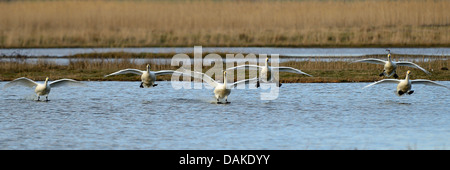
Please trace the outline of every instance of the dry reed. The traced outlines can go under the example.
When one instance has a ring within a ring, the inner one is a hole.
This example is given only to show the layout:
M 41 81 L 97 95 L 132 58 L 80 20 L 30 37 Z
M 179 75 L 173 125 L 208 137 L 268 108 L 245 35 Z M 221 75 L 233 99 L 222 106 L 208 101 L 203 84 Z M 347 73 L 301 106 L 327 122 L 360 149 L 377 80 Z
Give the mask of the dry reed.
M 335 0 L 313 1 L 308 0 L 302 1 L 202 1 L 197 1 L 41 1 L 22 1 L 0 2 L 0 48 L 23 47 L 96 47 L 191 46 L 197 45 L 210 46 L 450 46 L 450 1 L 440 0 L 366 0 L 344 1 Z

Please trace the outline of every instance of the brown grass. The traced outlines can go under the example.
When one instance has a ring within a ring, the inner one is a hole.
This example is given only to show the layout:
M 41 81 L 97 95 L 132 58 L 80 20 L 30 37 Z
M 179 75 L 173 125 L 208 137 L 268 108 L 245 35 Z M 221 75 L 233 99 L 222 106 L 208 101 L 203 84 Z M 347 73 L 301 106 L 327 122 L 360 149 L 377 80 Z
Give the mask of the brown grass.
M 450 46 L 450 1 L 440 0 L 366 0 L 344 1 L 335 0 L 313 1 L 308 0 L 302 1 L 207 1 L 192 1 L 36 1 L 0 2 L 0 48 L 23 47 L 96 47 L 189 46 L 199 45 L 206 46 Z
M 107 81 L 111 80 L 124 81 L 138 81 L 140 76 L 132 75 L 125 75 L 113 76 L 105 78 L 103 76 L 121 69 L 129 68 L 144 69 L 146 64 L 136 64 L 131 57 L 124 57 L 120 52 L 117 57 L 110 53 L 111 58 L 98 58 L 94 61 L 89 58 L 77 58 L 71 59 L 68 65 L 58 65 L 58 64 L 41 60 L 34 64 L 27 63 L 25 59 L 11 59 L 11 61 L 6 61 L 0 62 L 0 80 L 7 81 L 20 77 L 28 77 L 37 80 L 44 80 L 46 76 L 52 79 L 69 78 L 86 81 L 91 80 Z M 280 81 L 286 83 L 302 83 L 339 82 L 371 82 L 385 78 L 378 76 L 383 69 L 382 65 L 363 63 L 353 63 L 337 60 L 328 62 L 312 60 L 306 61 L 293 61 L 280 63 L 280 66 L 294 67 L 314 76 L 310 77 L 291 73 L 280 73 Z M 407 70 L 412 70 L 413 79 L 425 79 L 446 81 L 450 81 L 450 72 L 448 69 L 450 66 L 450 61 L 447 56 L 437 57 L 432 58 L 436 60 L 424 60 L 428 57 L 423 56 L 423 61 L 414 62 L 432 73 L 432 75 L 427 75 L 420 70 L 408 67 L 399 67 L 397 73 L 400 78 L 404 78 Z M 169 64 L 151 64 L 152 71 L 163 70 L 177 70 L 180 66 L 172 66 Z M 158 76 L 156 80 L 171 80 L 171 75 Z M 205 66 L 202 68 L 203 72 L 207 71 L 214 66 Z M 223 63 L 224 69 L 227 64 Z M 378 57 L 376 56 L 366 56 L 369 57 Z M 115 60 L 119 58 L 123 60 Z M 190 67 L 193 71 L 193 66 Z

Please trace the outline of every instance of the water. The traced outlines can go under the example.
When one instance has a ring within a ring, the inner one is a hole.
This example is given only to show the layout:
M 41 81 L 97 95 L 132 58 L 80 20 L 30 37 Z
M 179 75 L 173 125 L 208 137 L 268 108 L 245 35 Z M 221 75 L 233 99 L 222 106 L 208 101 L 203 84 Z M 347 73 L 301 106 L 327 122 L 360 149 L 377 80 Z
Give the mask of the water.
M 279 63 L 294 61 L 294 62 L 311 61 L 318 61 L 331 62 L 340 61 L 351 62 L 361 58 L 363 56 L 370 55 L 387 54 L 384 48 L 279 48 L 257 47 L 205 47 L 201 49 L 205 53 L 213 52 L 228 53 L 244 53 L 242 54 L 252 53 L 256 54 L 258 59 L 259 54 L 278 54 L 283 57 L 279 59 Z M 83 61 L 87 59 L 83 58 L 65 58 L 68 56 L 85 53 L 125 52 L 134 53 L 193 53 L 194 48 L 184 47 L 173 48 L 167 47 L 156 47 L 154 48 L 63 48 L 29 49 L 0 49 L 0 62 L 22 62 L 34 64 L 40 62 L 54 63 L 60 65 L 69 65 L 70 62 Z M 422 62 L 436 60 L 447 60 L 450 55 L 450 48 L 391 48 L 392 54 L 398 54 L 417 55 L 413 57 L 409 56 L 405 57 L 394 55 L 394 60 L 399 61 Z M 169 58 L 133 58 L 131 59 L 125 59 L 136 64 L 147 64 L 170 65 L 173 59 Z M 237 59 L 224 59 L 220 61 L 213 59 L 205 59 L 202 61 L 208 63 L 215 62 L 244 62 L 248 60 Z M 98 62 L 106 60 L 111 62 L 124 59 L 113 59 L 115 58 L 104 59 L 90 58 L 89 61 Z M 27 57 L 16 58 L 17 55 L 25 56 Z M 427 57 L 422 57 L 419 55 L 427 55 Z M 191 59 L 190 63 L 194 63 L 193 59 Z M 386 59 L 385 56 L 380 59 Z
M 386 48 L 284 48 L 262 47 L 202 47 L 202 53 L 241 53 L 246 54 L 250 53 L 259 54 L 278 54 L 282 56 L 301 57 L 308 57 L 351 56 L 358 56 L 382 54 L 387 54 Z M 45 56 L 60 57 L 68 56 L 77 54 L 92 53 L 120 52 L 137 53 L 194 53 L 194 47 L 155 47 L 153 48 L 43 48 L 15 49 L 0 49 L 0 56 L 17 56 L 17 55 L 33 57 Z M 450 54 L 450 48 L 446 48 L 389 48 L 393 54 L 418 55 L 449 56 Z
M 12 87 L 2 91 L 0 101 L 1 112 L 0 117 L 0 149 L 449 149 L 450 143 L 450 90 L 439 87 L 419 85 L 412 86 L 416 93 L 409 96 L 398 97 L 394 93 L 396 85 L 384 84 L 365 89 L 360 89 L 369 83 L 286 83 L 281 87 L 278 99 L 268 101 L 260 100 L 262 89 L 234 89 L 229 97 L 230 104 L 215 104 L 212 89 L 186 89 L 174 90 L 170 82 L 162 81 L 156 88 L 144 89 L 139 88 L 139 82 L 125 82 L 105 81 L 103 82 L 85 82 L 88 87 L 62 87 L 52 89 L 48 102 L 33 101 L 34 95 L 33 89 L 22 87 Z M 438 82 L 450 87 L 450 81 Z M 2 88 L 6 82 L 0 82 Z
M 72 62 L 76 62 L 79 61 L 83 62 L 87 60 L 91 62 L 100 62 L 104 61 L 113 62 L 122 62 L 122 60 L 127 60 L 132 63 L 139 64 L 145 64 L 168 65 L 172 65 L 172 58 L 145 58 L 119 59 L 110 58 L 106 59 L 90 58 L 87 59 L 83 58 L 61 58 L 47 57 L 25 58 L 1 57 L 0 62 L 14 62 L 34 64 L 41 63 L 50 63 L 60 65 L 68 65 Z M 302 62 L 306 61 L 317 62 L 335 62 L 337 61 L 352 62 L 363 58 L 347 57 L 290 57 L 286 58 L 279 58 L 278 63 L 291 62 Z M 439 60 L 446 60 L 450 57 L 429 57 L 395 57 L 394 61 L 399 61 L 422 62 L 432 61 Z M 252 60 L 248 59 L 244 59 L 238 58 L 229 59 L 223 58 L 225 59 L 203 59 L 202 62 L 205 63 L 221 62 L 230 63 L 244 63 Z M 187 60 L 190 60 L 190 63 L 194 63 L 194 59 L 189 59 L 185 60 L 179 59 L 177 61 L 187 62 Z M 256 64 L 260 56 L 257 56 L 255 59 L 254 64 Z M 386 60 L 386 57 L 376 57 L 381 59 Z M 260 60 L 258 61 L 262 62 L 265 60 Z

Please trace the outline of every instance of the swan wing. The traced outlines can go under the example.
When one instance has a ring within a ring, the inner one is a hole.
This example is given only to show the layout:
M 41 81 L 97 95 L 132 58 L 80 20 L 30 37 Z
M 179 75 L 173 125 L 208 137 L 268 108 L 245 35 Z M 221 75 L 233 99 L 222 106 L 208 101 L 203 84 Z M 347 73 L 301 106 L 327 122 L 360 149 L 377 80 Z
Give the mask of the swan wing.
M 367 88 L 374 85 L 379 84 L 387 84 L 385 83 L 392 84 L 397 84 L 401 82 L 401 80 L 393 79 L 384 79 L 379 81 L 378 81 L 370 84 L 364 87 L 362 88 L 365 89 L 363 88 Z
M 245 69 L 250 69 L 248 70 L 253 69 L 260 69 L 264 68 L 263 66 L 253 65 L 239 65 L 241 66 L 231 67 L 225 70 L 230 70 Z
M 20 77 L 22 78 L 18 78 L 8 83 L 3 87 L 6 88 L 13 86 L 20 85 L 28 87 L 33 87 L 38 85 L 39 84 L 34 81 L 25 77 Z
M 120 70 L 116 72 L 109 74 L 103 77 L 106 77 L 114 75 L 127 74 L 131 74 L 129 73 L 133 74 L 142 75 L 144 71 L 143 71 L 136 69 L 122 69 L 124 70 Z
M 421 79 L 417 79 L 415 80 L 411 80 L 411 84 L 421 84 L 428 85 L 437 86 L 444 87 L 448 89 L 450 89 L 449 87 L 435 82 L 430 80 Z
M 176 73 L 177 74 L 182 74 L 184 73 L 172 70 L 159 70 L 161 71 L 154 72 L 156 76 L 163 75 L 172 74 Z
M 60 80 L 56 80 L 50 83 L 49 84 L 51 88 L 63 86 L 85 86 L 85 84 L 72 79 L 58 79 Z
M 379 59 L 371 58 L 367 59 L 363 59 L 355 61 L 352 62 L 360 62 L 367 63 L 378 64 L 382 64 L 382 65 L 386 64 L 387 61 Z
M 301 70 L 296 69 L 291 67 L 277 67 L 279 72 L 289 72 L 294 73 L 307 75 L 308 76 L 313 77 L 313 76 L 301 71 Z M 273 68 L 275 67 L 270 67 Z
M 249 84 L 251 82 L 256 81 L 259 79 L 256 77 L 251 79 L 246 79 L 235 82 L 230 85 L 232 87 L 236 87 L 240 84 Z
M 213 87 L 215 87 L 219 84 L 216 81 L 209 76 L 203 73 L 192 71 L 186 70 L 181 74 L 186 75 L 199 79 L 201 79 L 206 82 Z
M 401 61 L 399 62 L 394 62 L 399 66 L 405 66 L 417 68 L 421 70 L 427 74 L 430 75 L 431 73 L 426 70 L 418 65 L 414 63 L 405 61 Z

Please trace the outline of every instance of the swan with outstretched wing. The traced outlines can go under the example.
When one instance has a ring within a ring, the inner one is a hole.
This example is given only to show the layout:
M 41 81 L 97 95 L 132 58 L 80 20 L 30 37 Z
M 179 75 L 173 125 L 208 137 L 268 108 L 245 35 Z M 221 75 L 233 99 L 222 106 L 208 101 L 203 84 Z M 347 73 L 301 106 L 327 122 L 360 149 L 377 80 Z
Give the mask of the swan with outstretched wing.
M 412 84 L 420 84 L 436 86 L 443 87 L 450 89 L 450 88 L 444 85 L 428 80 L 422 79 L 410 80 L 410 77 L 411 71 L 408 70 L 406 74 L 406 78 L 404 80 L 392 79 L 385 79 L 369 84 L 362 89 L 370 87 L 374 85 L 381 84 L 397 84 L 397 94 L 400 96 L 404 94 L 410 94 L 414 93 L 414 90 L 411 90 L 412 86 Z
M 226 71 L 223 71 L 223 83 L 220 83 L 216 81 L 209 76 L 203 73 L 186 70 L 186 71 L 183 72 L 183 75 L 187 75 L 195 78 L 200 79 L 207 83 L 214 88 L 214 95 L 216 99 L 218 104 L 221 104 L 220 99 L 225 99 L 225 103 L 229 103 L 227 99 L 231 92 L 231 89 L 235 87 L 240 84 L 252 82 L 250 81 L 256 81 L 256 78 L 252 79 L 246 79 L 242 80 L 232 83 L 227 83 L 227 75 Z
M 378 76 L 383 76 L 383 75 L 387 77 L 393 76 L 394 78 L 398 78 L 398 76 L 396 73 L 397 66 L 404 66 L 416 68 L 421 70 L 427 74 L 430 75 L 431 73 L 426 70 L 418 65 L 414 63 L 406 61 L 400 61 L 396 62 L 391 60 L 391 55 L 389 50 L 386 50 L 389 52 L 387 58 L 388 56 L 388 60 L 387 61 L 379 59 L 371 58 L 367 59 L 363 59 L 355 61 L 353 62 L 359 62 L 377 64 L 384 65 L 384 67 L 383 72 Z
M 268 61 L 269 63 L 269 58 L 267 57 L 265 61 L 265 66 L 251 65 L 242 65 L 225 69 L 228 70 L 246 69 L 250 70 L 252 69 L 256 69 L 260 70 L 260 76 L 257 78 L 256 87 L 260 87 L 260 81 L 267 82 L 273 82 L 277 83 L 277 87 L 280 87 L 282 84 L 272 76 L 273 71 L 284 72 L 288 72 L 293 73 L 306 75 L 312 77 L 312 75 L 306 73 L 300 70 L 290 67 L 273 67 L 269 66 Z
M 44 84 L 41 84 L 34 81 L 25 77 L 21 77 L 14 80 L 8 83 L 3 87 L 6 88 L 13 86 L 24 86 L 32 88 L 35 87 L 35 92 L 37 96 L 37 100 L 39 101 L 40 100 L 40 96 L 44 96 L 46 97 L 46 101 L 48 101 L 48 96 L 52 87 L 53 88 L 64 86 L 85 86 L 84 83 L 79 82 L 75 80 L 69 79 L 62 79 L 56 80 L 52 82 L 48 83 L 49 78 L 47 77 L 45 80 Z
M 150 64 L 147 64 L 146 68 L 148 68 L 146 70 L 130 69 L 132 68 L 120 70 L 116 72 L 106 75 L 105 77 L 116 75 L 125 74 L 132 74 L 141 75 L 141 82 L 140 87 L 143 88 L 148 88 L 157 86 L 158 84 L 155 83 L 156 79 L 156 76 L 171 74 L 178 73 L 182 74 L 181 73 L 173 70 L 167 70 L 155 71 L 157 72 L 150 71 Z

